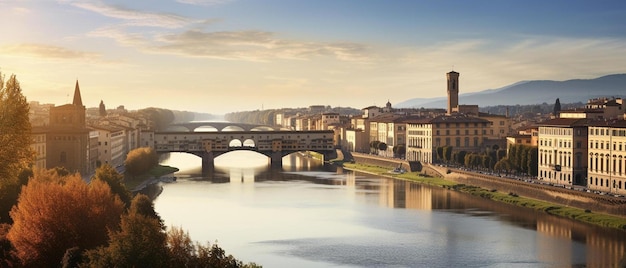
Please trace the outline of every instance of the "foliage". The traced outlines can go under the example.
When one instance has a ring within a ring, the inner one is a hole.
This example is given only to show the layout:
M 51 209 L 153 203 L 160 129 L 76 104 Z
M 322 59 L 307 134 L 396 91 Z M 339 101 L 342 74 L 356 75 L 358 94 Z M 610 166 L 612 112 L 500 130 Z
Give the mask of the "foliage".
M 7 224 L 0 224 L 0 267 L 14 267 L 18 266 L 19 262 L 14 253 L 14 248 L 11 242 L 7 237 L 7 234 L 11 227 L 11 225 Z
M 99 116 L 104 117 L 108 114 L 107 113 L 105 105 L 101 99 L 101 101 L 99 105 Z
M 7 236 L 15 248 L 17 256 L 25 266 L 36 266 L 43 267 L 55 263 L 60 263 L 67 249 L 74 247 L 89 249 L 105 244 L 107 240 L 106 232 L 117 227 L 124 206 L 117 196 L 113 195 L 108 185 L 100 181 L 94 181 L 88 186 L 77 173 L 66 177 L 59 177 L 55 171 L 38 171 L 28 184 L 23 188 L 16 207 L 12 209 L 10 214 L 13 219 L 14 223 Z
M 171 110 L 159 108 L 149 107 L 151 108 L 147 108 L 139 110 L 138 113 L 147 118 L 154 124 L 153 128 L 157 131 L 161 131 L 166 130 L 169 125 L 174 122 L 175 117 L 173 112 Z
M 126 159 L 124 163 L 126 172 L 130 175 L 135 176 L 142 174 L 147 172 L 158 164 L 158 157 L 156 153 L 153 148 L 147 147 L 142 147 L 133 150 L 129 152 Z
M 532 147 L 528 152 L 528 154 L 527 173 L 532 176 L 537 176 L 538 174 L 538 148 L 536 147 Z
M 440 161 L 444 160 L 444 151 L 443 147 L 437 147 L 436 150 L 437 159 Z
M 123 175 L 119 174 L 113 167 L 108 164 L 106 164 L 97 168 L 94 176 L 91 180 L 99 180 L 107 184 L 110 188 L 112 193 L 118 196 L 127 208 L 131 203 L 132 195 L 127 189 L 123 182 Z
M 370 152 L 373 153 L 377 153 L 379 146 L 379 145 L 381 142 L 377 140 L 375 140 L 370 142 L 370 150 L 371 148 Z
M 158 214 L 154 209 L 154 206 L 152 202 L 149 197 L 143 194 L 137 194 L 133 199 L 131 205 L 129 209 L 132 213 L 136 213 L 157 220 L 164 230 L 165 227 L 161 218 Z
M 31 165 L 34 158 L 34 153 L 30 147 L 32 141 L 31 132 L 31 127 L 28 116 L 29 110 L 29 104 L 23 94 L 19 83 L 15 75 L 11 75 L 5 84 L 4 77 L 0 72 L 0 222 L 10 222 L 8 215 L 10 209 L 15 204 L 21 188 L 25 181 L 19 178 L 20 173 Z
M 553 111 L 553 115 L 557 116 L 560 112 L 561 110 L 561 106 L 559 98 L 557 98 L 554 105 Z
M 166 236 L 159 221 L 151 217 L 143 215 L 131 209 L 128 213 L 122 216 L 119 231 L 114 231 L 109 233 L 109 246 L 102 247 L 86 252 L 87 261 L 85 265 L 89 267 L 168 267 L 168 252 L 165 244 L 166 240 Z
M 240 261 L 236 259 L 231 255 L 226 255 L 224 250 L 216 244 L 204 246 L 198 243 L 193 243 L 188 233 L 184 232 L 181 228 L 173 227 L 167 234 L 167 243 L 169 251 L 170 263 L 170 267 L 254 267 L 261 267 L 254 263 L 244 264 Z
M 513 168 L 510 162 L 507 158 L 504 158 L 495 163 L 494 168 L 495 171 L 508 173 L 508 172 L 512 170 Z
M 378 146 L 377 148 L 382 151 L 386 151 L 388 147 L 386 143 L 382 142 L 380 142 L 379 144 L 378 142 Z
M 444 159 L 446 162 L 450 162 L 452 160 L 451 155 L 452 155 L 453 147 L 451 146 L 445 146 L 443 149 L 443 155 Z
M 393 153 L 398 156 L 402 156 L 406 154 L 406 146 L 404 144 L 400 144 L 393 147 Z

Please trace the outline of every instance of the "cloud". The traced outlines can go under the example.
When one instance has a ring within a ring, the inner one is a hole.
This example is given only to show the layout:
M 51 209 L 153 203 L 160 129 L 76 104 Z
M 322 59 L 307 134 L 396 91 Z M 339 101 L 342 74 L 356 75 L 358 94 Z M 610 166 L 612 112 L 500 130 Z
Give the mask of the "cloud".
M 144 26 L 166 28 L 181 28 L 193 22 L 191 19 L 181 16 L 175 14 L 165 13 L 146 12 L 130 9 L 120 6 L 112 5 L 108 5 L 100 3 L 76 2 L 70 2 L 70 4 L 76 7 L 91 11 L 107 17 L 125 20 L 127 25 L 138 26 Z
M 16 55 L 31 56 L 43 58 L 60 59 L 92 59 L 97 58 L 101 55 L 94 53 L 73 50 L 61 47 L 41 44 L 27 44 L 23 43 L 23 44 L 4 46 L 0 47 L 0 54 L 11 55 Z
M 367 49 L 364 45 L 353 43 L 336 43 L 308 42 L 280 39 L 274 33 L 263 31 L 235 31 L 207 32 L 199 30 L 190 30 L 180 33 L 166 34 L 155 37 L 157 45 L 152 47 L 152 51 L 195 57 L 259 61 L 274 59 L 289 59 L 304 60 L 319 56 L 331 56 L 344 61 L 363 61 L 367 60 L 365 53 Z
M 198 5 L 207 6 L 224 4 L 234 1 L 232 0 L 177 0 L 177 2 L 184 4 L 194 5 Z

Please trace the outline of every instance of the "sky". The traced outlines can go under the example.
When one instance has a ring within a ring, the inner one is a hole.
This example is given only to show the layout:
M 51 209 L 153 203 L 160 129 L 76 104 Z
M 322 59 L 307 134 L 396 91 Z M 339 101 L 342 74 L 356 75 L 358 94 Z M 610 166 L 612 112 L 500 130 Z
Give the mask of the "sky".
M 503 87 L 523 80 L 550 80 L 591 79 L 610 74 L 626 73 L 626 1 L 490 0 L 423 1 L 419 0 L 202 0 L 140 1 L 0 0 L 2 23 L 0 34 L 0 71 L 5 77 L 15 73 L 28 100 L 61 105 L 71 103 L 76 79 L 79 83 L 84 106 L 97 107 L 102 99 L 107 108 L 122 106 L 130 110 L 153 107 L 218 114 L 229 112 L 328 105 L 361 109 L 370 105 L 384 106 L 386 102 L 397 103 L 410 99 L 446 96 L 446 73 L 453 70 L 460 73 L 460 94 Z

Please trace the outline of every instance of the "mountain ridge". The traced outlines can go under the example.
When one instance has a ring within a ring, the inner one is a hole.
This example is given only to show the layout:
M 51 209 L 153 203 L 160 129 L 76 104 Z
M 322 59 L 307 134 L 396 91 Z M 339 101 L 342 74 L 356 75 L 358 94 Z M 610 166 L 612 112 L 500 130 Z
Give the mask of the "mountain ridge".
M 478 105 L 482 107 L 500 105 L 526 105 L 539 104 L 547 102 L 552 102 L 559 98 L 562 103 L 587 102 L 588 99 L 602 97 L 626 97 L 626 74 L 610 74 L 601 77 L 590 79 L 573 79 L 561 81 L 549 80 L 527 80 L 521 81 L 499 88 L 467 93 L 459 95 L 459 104 L 468 104 Z M 447 97 L 436 97 L 432 98 L 414 98 L 399 103 L 393 106 L 399 108 L 445 108 L 447 105 Z

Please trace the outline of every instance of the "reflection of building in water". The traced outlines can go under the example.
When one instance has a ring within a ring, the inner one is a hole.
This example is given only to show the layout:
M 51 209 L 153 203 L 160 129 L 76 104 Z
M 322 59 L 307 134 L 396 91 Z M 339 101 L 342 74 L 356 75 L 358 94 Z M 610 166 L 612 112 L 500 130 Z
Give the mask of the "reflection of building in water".
M 571 245 L 572 235 L 572 222 L 570 221 L 553 217 L 543 217 L 537 219 L 537 233 L 536 237 L 537 249 L 537 258 L 544 263 L 557 263 L 562 264 L 566 261 L 571 262 L 566 266 L 572 266 L 573 257 L 581 258 L 578 254 L 574 254 L 575 248 L 573 247 L 567 247 L 563 245 Z
M 406 208 L 430 210 L 432 209 L 433 189 L 429 187 L 418 184 L 400 180 L 389 179 L 385 180 L 381 180 L 381 184 L 379 198 L 379 205 L 394 208 Z
M 381 179 L 380 183 L 381 183 L 380 187 L 379 200 L 379 205 L 386 207 L 391 207 L 391 208 L 395 207 L 394 197 L 395 197 L 394 193 L 394 189 L 396 181 L 393 179 Z
M 427 210 L 432 210 L 432 192 L 433 192 L 432 188 L 412 183 L 410 183 L 405 187 L 406 195 L 405 193 L 406 199 L 406 208 L 418 209 Z
M 593 232 L 588 232 L 586 237 L 587 255 L 587 267 L 626 267 L 626 247 L 622 240 L 616 239 L 611 239 L 598 235 Z

